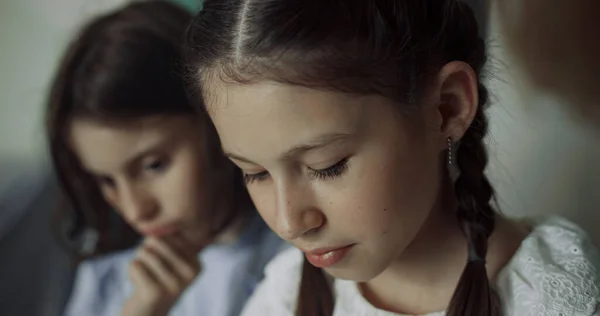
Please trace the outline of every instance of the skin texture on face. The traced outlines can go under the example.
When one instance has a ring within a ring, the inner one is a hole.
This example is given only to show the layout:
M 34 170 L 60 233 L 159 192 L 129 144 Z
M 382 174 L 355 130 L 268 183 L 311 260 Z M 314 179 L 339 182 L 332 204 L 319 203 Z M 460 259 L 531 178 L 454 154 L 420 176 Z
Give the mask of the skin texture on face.
M 414 238 L 434 207 L 440 187 L 440 148 L 435 127 L 439 122 L 427 120 L 424 112 L 429 108 L 418 109 L 410 118 L 399 115 L 391 100 L 375 96 L 355 96 L 309 89 L 302 87 L 263 82 L 257 84 L 221 86 L 218 90 L 211 113 L 226 152 L 249 178 L 248 189 L 261 215 L 275 232 L 301 249 L 308 251 L 325 247 L 337 247 L 356 244 L 346 258 L 339 264 L 326 270 L 335 277 L 357 280 L 369 280 L 382 272 L 397 258 Z
M 143 235 L 161 236 L 177 233 L 190 243 L 199 247 L 206 241 L 206 235 L 209 230 L 207 215 L 203 164 L 205 157 L 201 138 L 192 118 L 180 116 L 171 117 L 152 117 L 124 122 L 101 122 L 83 119 L 76 119 L 72 122 L 70 132 L 72 148 L 84 169 L 95 177 L 104 197 L 131 226 Z

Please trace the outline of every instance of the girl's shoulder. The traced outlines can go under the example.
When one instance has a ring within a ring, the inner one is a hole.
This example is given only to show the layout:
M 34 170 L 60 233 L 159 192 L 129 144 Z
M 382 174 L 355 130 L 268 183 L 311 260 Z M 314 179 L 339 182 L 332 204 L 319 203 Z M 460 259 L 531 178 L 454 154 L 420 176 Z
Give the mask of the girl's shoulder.
M 212 245 L 203 251 L 201 255 L 203 263 L 203 272 L 199 279 L 192 285 L 183 299 L 193 301 L 190 305 L 202 305 L 190 309 L 197 310 L 202 309 L 201 315 L 239 315 L 246 302 L 258 287 L 264 276 L 266 266 L 278 253 L 287 248 L 287 244 L 268 228 L 266 224 L 261 220 L 251 222 L 234 245 Z
M 189 313 L 207 315 L 239 315 L 238 307 L 245 302 L 262 278 L 265 265 L 279 252 L 286 247 L 285 243 L 273 233 L 260 221 L 251 221 L 235 244 L 211 244 L 198 255 L 203 264 L 203 273 L 191 284 L 171 311 L 170 315 L 185 315 Z M 118 315 L 125 301 L 133 291 L 133 286 L 129 279 L 127 270 L 130 263 L 135 257 L 136 248 L 122 251 L 84 261 L 78 267 L 73 287 L 65 315 L 90 315 L 99 316 Z
M 114 315 L 115 310 L 119 312 L 126 294 L 126 286 L 128 282 L 127 275 L 127 269 L 128 263 L 132 261 L 135 255 L 134 249 L 129 249 L 100 257 L 86 260 L 79 264 L 73 285 L 70 298 L 66 308 L 65 315 L 80 315 L 89 314 L 90 311 L 95 311 L 94 315 Z
M 253 316 L 257 315 L 264 316 L 279 316 L 294 315 L 301 277 L 303 259 L 303 255 L 301 251 L 294 247 L 290 247 L 277 255 L 265 268 L 265 278 L 258 286 L 253 295 L 248 301 L 242 314 L 244 316 Z
M 552 217 L 536 222 L 529 235 L 523 241 L 514 256 L 497 277 L 496 286 L 503 303 L 506 315 L 566 315 L 581 316 L 600 315 L 600 253 L 588 235 L 576 225 L 564 219 L 557 217 Z

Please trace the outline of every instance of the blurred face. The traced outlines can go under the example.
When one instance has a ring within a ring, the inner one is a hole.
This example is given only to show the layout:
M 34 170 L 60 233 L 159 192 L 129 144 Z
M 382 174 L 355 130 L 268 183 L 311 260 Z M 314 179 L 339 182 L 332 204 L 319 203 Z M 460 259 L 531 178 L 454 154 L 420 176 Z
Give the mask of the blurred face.
M 225 151 L 232 161 L 243 170 L 250 195 L 263 218 L 275 232 L 305 252 L 307 258 L 313 265 L 324 268 L 334 277 L 364 281 L 371 279 L 382 272 L 397 259 L 413 240 L 432 211 L 439 194 L 443 164 L 440 159 L 439 135 L 435 128 L 439 123 L 431 108 L 416 109 L 410 116 L 401 115 L 391 100 L 376 96 L 356 96 L 315 90 L 302 87 L 262 82 L 248 85 L 220 85 L 216 87 L 208 108 L 219 134 Z
M 208 231 L 207 208 L 203 168 L 205 157 L 201 138 L 193 120 L 187 117 L 151 117 L 123 123 L 103 123 L 80 119 L 74 120 L 71 127 L 71 144 L 83 167 L 94 176 L 104 197 L 122 216 L 130 225 L 143 235 L 160 237 L 177 233 L 193 244 L 201 244 L 205 239 Z

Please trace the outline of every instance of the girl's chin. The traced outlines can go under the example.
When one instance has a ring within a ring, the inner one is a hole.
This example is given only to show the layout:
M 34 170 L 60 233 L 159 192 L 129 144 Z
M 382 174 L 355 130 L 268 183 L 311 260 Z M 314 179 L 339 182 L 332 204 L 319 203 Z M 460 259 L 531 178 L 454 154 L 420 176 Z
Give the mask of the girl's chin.
M 197 252 L 201 251 L 205 248 L 210 245 L 209 238 L 203 234 L 199 234 L 196 232 L 181 232 L 182 237 L 191 247 L 193 249 Z

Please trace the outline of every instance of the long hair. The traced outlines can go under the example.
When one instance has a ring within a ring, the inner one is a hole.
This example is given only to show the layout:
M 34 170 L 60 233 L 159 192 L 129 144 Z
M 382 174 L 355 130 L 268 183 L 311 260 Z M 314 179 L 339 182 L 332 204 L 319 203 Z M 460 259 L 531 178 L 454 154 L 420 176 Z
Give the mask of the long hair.
M 437 74 L 444 65 L 452 61 L 461 61 L 470 65 L 479 77 L 487 58 L 484 41 L 479 34 L 477 22 L 471 9 L 465 3 L 455 0 L 261 0 L 206 0 L 203 9 L 192 23 L 186 35 L 187 49 L 186 57 L 192 81 L 197 83 L 197 90 L 207 101 L 211 98 L 210 79 L 241 83 L 269 80 L 282 83 L 356 94 L 377 94 L 393 100 L 403 114 L 419 106 Z M 488 125 L 484 111 L 488 98 L 486 88 L 479 82 L 479 107 L 473 122 L 460 142 L 456 157 L 460 175 L 455 184 L 454 191 L 459 204 L 456 214 L 473 255 L 480 258 L 486 257 L 488 239 L 494 229 L 495 213 L 490 204 L 494 192 L 484 173 L 487 161 L 483 140 Z M 485 264 L 481 259 L 467 263 L 447 310 L 448 316 L 499 316 L 498 299 L 489 285 Z M 331 316 L 333 311 L 333 296 L 322 271 L 304 262 L 297 312 L 297 316 Z
M 192 17 L 186 10 L 164 1 L 145 1 L 131 4 L 111 13 L 99 17 L 86 24 L 67 48 L 51 87 L 46 117 L 46 124 L 51 156 L 63 194 L 63 202 L 57 217 L 58 230 L 70 222 L 67 234 L 61 234 L 61 241 L 82 258 L 133 246 L 139 237 L 111 208 L 103 197 L 96 182 L 82 167 L 68 143 L 70 123 L 76 118 L 89 118 L 103 122 L 115 121 L 124 122 L 157 115 L 192 115 L 197 117 L 198 132 L 202 134 L 206 158 L 206 167 L 213 179 L 210 179 L 211 189 L 231 200 L 230 209 L 216 211 L 213 217 L 215 234 L 221 231 L 237 216 L 237 212 L 250 209 L 240 205 L 250 203 L 238 170 L 223 156 L 216 132 L 207 114 L 197 110 L 188 97 L 182 76 L 181 43 L 186 28 Z M 73 246 L 73 240 L 81 239 L 86 231 L 93 231 L 98 238 L 92 253 L 85 253 Z

